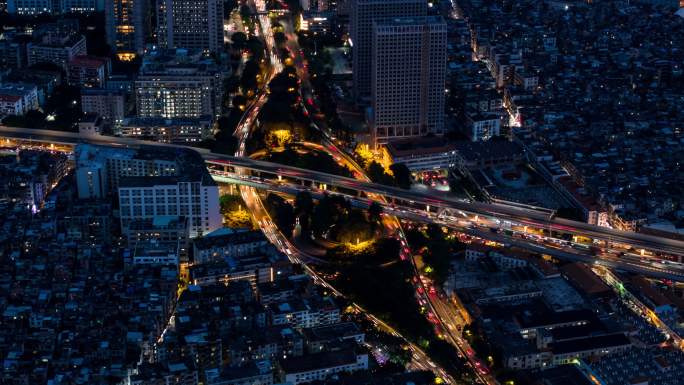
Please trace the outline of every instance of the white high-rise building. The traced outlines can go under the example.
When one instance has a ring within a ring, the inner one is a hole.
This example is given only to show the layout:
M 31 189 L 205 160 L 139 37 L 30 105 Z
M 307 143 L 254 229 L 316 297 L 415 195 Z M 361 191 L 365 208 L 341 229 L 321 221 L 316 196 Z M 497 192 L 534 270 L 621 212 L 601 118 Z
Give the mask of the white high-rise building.
M 151 178 L 142 176 L 134 177 L 125 177 L 121 179 L 118 190 L 119 202 L 119 209 L 123 233 L 132 221 L 169 215 L 175 216 L 179 215 L 188 218 L 189 235 L 193 238 L 214 231 L 222 226 L 222 218 L 219 208 L 219 198 L 218 187 L 207 174 L 206 178 L 201 177 L 195 178 L 167 177 Z
M 137 220 L 169 215 L 187 217 L 190 237 L 194 237 L 214 231 L 222 226 L 222 217 L 220 212 L 218 187 L 209 174 L 200 155 L 192 150 L 169 149 L 153 146 L 143 147 L 138 150 L 105 146 L 85 145 L 78 145 L 76 149 L 76 178 L 79 198 L 84 199 L 103 198 L 110 194 L 118 195 L 122 232 L 125 234 L 130 223 Z
M 373 27 L 373 23 L 380 20 L 401 17 L 425 16 L 427 12 L 427 3 L 423 0 L 351 0 L 350 12 L 350 31 L 353 53 L 353 76 L 355 97 L 362 102 L 368 102 L 371 95 L 371 74 Z
M 223 0 L 157 0 L 157 34 L 160 47 L 165 48 L 177 48 L 196 49 L 205 51 L 218 52 L 223 48 Z
M 373 114 L 372 119 L 373 132 L 376 143 L 385 143 L 393 138 L 414 137 L 431 133 L 439 135 L 444 134 L 447 31 L 446 23 L 441 17 L 433 16 L 390 19 L 374 23 L 371 82 Z

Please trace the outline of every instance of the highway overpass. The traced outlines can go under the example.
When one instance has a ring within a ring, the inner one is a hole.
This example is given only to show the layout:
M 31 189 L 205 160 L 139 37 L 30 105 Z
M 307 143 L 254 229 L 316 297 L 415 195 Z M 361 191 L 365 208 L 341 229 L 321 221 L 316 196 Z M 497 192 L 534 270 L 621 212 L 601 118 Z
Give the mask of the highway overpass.
M 454 217 L 459 213 L 469 216 L 477 216 L 510 222 L 523 226 L 590 238 L 599 241 L 630 246 L 636 250 L 641 249 L 684 257 L 684 242 L 662 237 L 601 227 L 571 220 L 550 217 L 547 213 L 519 207 L 468 201 L 447 197 L 439 197 L 420 192 L 406 190 L 345 177 L 241 157 L 213 153 L 206 149 L 126 138 L 96 135 L 90 136 L 81 136 L 76 133 L 18 128 L 0 126 L 0 137 L 5 138 L 47 144 L 51 143 L 69 145 L 84 143 L 137 148 L 144 145 L 188 148 L 198 151 L 207 163 L 208 167 L 227 172 L 238 167 L 263 174 L 282 177 L 292 181 L 306 181 L 330 187 L 334 186 L 352 191 L 381 195 L 393 201 L 396 208 L 414 209 L 420 206 L 434 214 L 425 213 L 430 221 L 439 222 L 439 217 Z

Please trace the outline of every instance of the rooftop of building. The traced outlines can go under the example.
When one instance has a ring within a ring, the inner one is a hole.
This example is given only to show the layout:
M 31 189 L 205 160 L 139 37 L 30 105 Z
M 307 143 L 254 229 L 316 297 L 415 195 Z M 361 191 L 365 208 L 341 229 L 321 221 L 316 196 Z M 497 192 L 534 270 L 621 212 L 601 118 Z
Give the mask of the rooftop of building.
M 621 333 L 612 334 L 597 336 L 592 336 L 585 338 L 581 338 L 557 342 L 550 344 L 551 350 L 554 354 L 564 354 L 578 352 L 614 347 L 631 345 L 631 342 L 625 334 Z
M 208 115 L 197 118 L 185 117 L 172 118 L 150 117 L 130 117 L 124 118 L 120 125 L 123 127 L 127 127 L 131 126 L 136 127 L 158 127 L 182 125 L 201 125 L 208 126 L 211 124 L 212 120 L 211 116 Z
M 76 66 L 91 67 L 95 67 L 104 66 L 108 63 L 108 58 L 104 57 L 100 57 L 91 55 L 78 55 L 73 58 L 69 63 L 69 65 Z
M 124 176 L 119 179 L 119 188 L 149 188 L 157 186 L 167 186 L 176 185 L 180 182 L 185 181 L 200 181 L 201 177 L 193 180 L 193 178 L 188 179 L 175 176 Z
M 247 270 L 255 270 L 261 268 L 265 268 L 272 265 L 283 258 L 276 257 L 262 253 L 257 252 L 250 255 L 235 257 L 231 256 L 199 264 L 193 264 L 190 268 L 190 274 L 192 278 L 197 279 L 201 277 L 215 276 L 219 276 L 235 272 L 241 272 Z
M 271 365 L 270 360 L 261 360 L 254 362 L 249 362 L 245 365 L 222 368 L 219 377 L 221 381 L 234 380 L 232 381 L 271 374 Z
M 524 149 L 518 143 L 502 139 L 490 139 L 492 140 L 475 142 L 469 141 L 459 141 L 454 143 L 455 148 L 462 157 L 467 161 L 477 161 L 489 159 L 504 158 L 524 158 Z
M 302 332 L 305 338 L 310 341 L 335 339 L 343 337 L 358 335 L 363 333 L 355 323 L 351 322 L 343 322 L 335 324 L 302 329 Z
M 297 298 L 287 301 L 269 305 L 269 310 L 274 314 L 286 314 L 305 311 L 332 310 L 338 309 L 337 306 L 330 297 L 313 297 L 304 299 L 301 298 Z
M 152 161 L 159 160 L 175 162 L 176 176 L 151 176 L 141 177 L 133 176 L 121 178 L 120 185 L 130 187 L 149 187 L 162 184 L 175 184 L 179 182 L 196 181 L 201 181 L 203 185 L 208 186 L 217 185 L 208 172 L 200 155 L 196 151 L 184 148 L 143 145 L 138 149 L 124 148 L 87 144 L 78 144 L 75 150 L 75 155 L 77 167 L 92 167 L 98 164 L 103 165 L 109 159 L 136 159 Z
M 447 141 L 441 137 L 419 137 L 421 138 L 416 138 L 397 140 L 393 140 L 388 143 L 386 147 L 391 156 L 395 158 L 408 157 L 419 155 L 433 154 L 437 154 L 452 151 L 455 149 L 455 145 Z
M 253 243 L 266 244 L 269 242 L 261 230 L 234 229 L 222 228 L 194 240 L 193 244 L 196 249 L 201 250 L 223 247 L 247 243 Z
M 339 378 L 332 378 L 324 380 L 322 385 L 430 385 L 435 383 L 435 375 L 428 371 L 412 371 L 407 373 L 385 374 L 362 372 L 353 373 Z
M 98 88 L 82 88 L 80 91 L 82 96 L 83 95 L 93 95 L 91 96 L 100 95 L 118 95 L 125 96 L 126 94 L 125 90 L 116 89 Z
M 345 350 L 333 351 L 306 355 L 299 357 L 293 357 L 285 359 L 279 361 L 281 367 L 284 372 L 288 374 L 293 373 L 300 373 L 320 369 L 349 365 L 357 362 L 357 353 L 352 349 L 347 349 Z
M 431 16 L 424 16 L 402 17 L 385 19 L 373 22 L 378 27 L 410 26 L 413 25 L 436 25 L 442 27 L 446 27 L 444 20 L 441 16 L 429 15 Z
M 554 341 L 558 341 L 569 340 L 588 337 L 602 335 L 606 334 L 607 330 L 603 323 L 599 322 L 591 322 L 586 324 L 566 327 L 553 328 L 549 332 Z
M 538 381 L 535 385 L 539 384 L 548 385 L 594 385 L 594 383 L 582 372 L 578 369 L 577 365 L 563 365 L 536 372 L 532 374 Z
M 582 263 L 572 263 L 561 266 L 561 273 L 565 276 L 579 289 L 580 289 L 589 295 L 594 295 L 598 296 L 611 294 L 612 292 L 611 288 L 606 285 L 597 275 L 593 273 L 589 267 Z
M 0 101 L 5 102 L 10 102 L 15 103 L 23 99 L 22 98 L 22 97 L 18 95 L 8 94 L 3 94 L 1 90 L 0 91 Z
M 573 310 L 558 312 L 549 311 L 543 312 L 527 312 L 519 313 L 516 317 L 517 322 L 520 324 L 521 328 L 536 328 L 551 327 L 555 325 L 574 323 L 584 323 L 601 324 L 595 313 L 587 309 L 579 309 L 577 310 Z

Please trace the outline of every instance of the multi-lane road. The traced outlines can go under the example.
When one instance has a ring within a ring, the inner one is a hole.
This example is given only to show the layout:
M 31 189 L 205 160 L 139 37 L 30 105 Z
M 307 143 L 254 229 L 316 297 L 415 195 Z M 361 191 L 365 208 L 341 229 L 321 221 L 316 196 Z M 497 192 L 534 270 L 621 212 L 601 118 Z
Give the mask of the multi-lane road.
M 271 219 L 254 185 L 244 183 L 239 185 L 241 195 L 252 216 L 271 243 L 287 256 L 291 262 L 301 265 L 317 284 L 323 287 L 338 297 L 344 297 L 344 295 L 318 275 L 316 271 L 311 268 L 308 263 L 315 258 L 298 249 L 292 244 L 287 236 L 281 232 Z M 431 371 L 437 376 L 445 380 L 449 383 L 454 383 L 453 379 L 441 368 L 434 363 L 423 350 L 405 338 L 390 326 L 378 318 L 369 313 L 359 305 L 352 302 L 351 306 L 366 317 L 376 328 L 404 340 L 412 354 L 412 359 L 410 366 L 415 369 Z M 245 112 L 233 135 L 238 139 L 238 147 L 234 156 L 245 157 L 245 145 L 257 116 L 267 97 L 263 87 Z M 256 7 L 259 12 L 260 27 L 265 38 L 267 49 L 270 53 L 270 66 L 265 85 L 278 72 L 282 70 L 282 65 L 275 54 L 273 37 L 268 17 L 263 14 L 265 7 L 264 0 L 255 0 Z M 237 180 L 246 180 L 251 178 L 244 168 L 235 168 Z
M 241 194 L 243 199 L 269 240 L 288 256 L 292 262 L 302 264 L 309 275 L 313 277 L 316 282 L 340 297 L 345 297 L 322 278 L 305 263 L 316 259 L 297 249 L 272 221 L 264 207 L 255 189 L 256 185 L 251 186 L 243 184 L 241 188 Z M 356 311 L 360 312 L 378 329 L 404 340 L 412 354 L 412 359 L 409 365 L 412 369 L 432 371 L 434 374 L 448 383 L 455 383 L 454 379 L 442 368 L 435 364 L 421 348 L 406 339 L 393 328 L 378 318 L 367 312 L 359 304 L 351 303 Z M 325 146 L 306 142 L 306 146 L 331 154 L 342 165 L 356 171 L 354 175 L 365 181 L 369 181 L 358 164 L 345 153 L 337 148 L 331 141 L 325 140 Z M 245 156 L 245 144 L 256 116 L 263 103 L 253 103 L 236 129 L 235 135 L 238 139 L 238 149 L 235 156 Z M 291 23 L 287 23 L 288 47 L 296 55 L 295 62 L 303 86 L 310 88 L 306 66 L 292 29 Z M 395 217 L 386 217 L 383 222 L 390 232 L 395 225 L 400 237 L 405 241 L 399 222 Z M 238 168 L 238 178 L 242 180 L 253 178 L 244 172 L 242 168 Z M 407 253 L 408 248 L 402 248 L 402 259 L 412 258 Z M 295 193 L 300 190 L 289 189 L 289 193 Z M 273 45 L 267 41 L 267 46 L 272 47 Z M 219 180 L 222 176 L 216 175 Z

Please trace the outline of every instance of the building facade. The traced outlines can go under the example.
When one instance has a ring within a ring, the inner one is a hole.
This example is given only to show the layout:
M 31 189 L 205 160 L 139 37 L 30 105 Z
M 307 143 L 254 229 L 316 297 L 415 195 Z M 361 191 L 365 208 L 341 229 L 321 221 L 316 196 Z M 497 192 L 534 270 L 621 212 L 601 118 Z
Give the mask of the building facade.
M 81 35 L 73 35 L 58 39 L 46 38 L 39 42 L 29 44 L 27 49 L 28 53 L 28 66 L 42 62 L 46 62 L 55 64 L 66 70 L 69 62 L 78 56 L 86 54 L 86 39 Z
M 21 96 L 14 95 L 0 94 L 0 116 L 17 115 L 23 115 L 24 111 L 22 100 Z
M 269 307 L 272 325 L 290 325 L 295 328 L 307 328 L 325 325 L 335 324 L 340 322 L 340 310 L 328 296 L 319 300 L 309 299 L 305 300 L 299 299 L 294 300 L 277 304 L 273 304 Z
M 197 152 L 190 150 L 152 146 L 144 146 L 137 150 L 126 148 L 90 145 L 78 145 L 75 151 L 77 192 L 80 199 L 99 199 L 118 193 L 122 234 L 126 234 L 129 225 L 134 221 L 165 216 L 182 216 L 187 218 L 190 238 L 207 233 L 222 227 L 222 217 L 220 213 L 218 187 L 208 173 L 201 157 Z
M 211 124 L 212 120 L 210 116 L 206 116 L 203 118 L 177 118 L 173 119 L 155 118 L 126 118 L 118 125 L 117 130 L 122 136 L 140 139 L 148 139 L 158 142 L 180 144 L 190 144 L 199 142 L 211 136 Z
M 222 226 L 222 217 L 219 210 L 219 194 L 218 187 L 213 181 L 202 178 L 186 180 L 174 177 L 125 177 L 120 180 L 118 191 L 121 223 L 124 230 L 132 220 L 169 215 L 174 216 L 180 215 L 188 218 L 189 233 L 191 238 L 214 231 Z
M 501 135 L 501 117 L 499 113 L 493 112 L 482 113 L 482 112 L 466 113 L 466 133 L 472 141 L 483 141 L 488 140 L 493 137 Z
M 223 74 L 215 65 L 198 61 L 174 62 L 163 62 L 150 59 L 149 63 L 144 64 L 134 86 L 135 90 L 137 113 L 137 117 L 176 118 L 199 118 L 205 116 L 217 117 L 220 113 L 222 96 Z
M 81 13 L 100 12 L 104 11 L 105 0 L 60 0 L 60 9 L 61 13 Z
M 39 108 L 38 93 L 37 87 L 30 84 L 19 84 L 7 83 L 5 84 L 0 84 L 0 116 L 5 115 L 22 115 L 31 110 Z
M 384 164 L 402 163 L 412 172 L 417 172 L 435 170 L 448 170 L 455 167 L 458 163 L 458 156 L 454 146 L 437 137 L 423 137 L 425 138 L 406 139 L 390 141 L 382 149 Z
M 177 175 L 179 166 L 173 154 L 164 153 L 155 148 L 150 148 L 145 152 L 141 152 L 131 149 L 124 149 L 104 146 L 84 145 L 78 145 L 75 150 L 76 166 L 76 176 L 78 192 L 78 198 L 83 199 L 103 198 L 108 195 L 116 192 L 121 178 L 129 176 L 146 176 L 150 177 L 163 176 L 172 176 Z
M 157 0 L 157 35 L 160 48 L 178 48 L 195 49 L 212 52 L 219 52 L 223 47 L 223 1 L 217 0 Z
M 84 55 L 72 58 L 68 63 L 68 84 L 83 88 L 99 88 L 104 86 L 107 74 L 111 71 L 111 65 L 108 58 Z
M 7 0 L 7 9 L 8 13 L 12 14 L 25 15 L 36 15 L 46 13 L 52 13 L 53 9 L 52 1 L 48 0 Z
M 166 215 L 153 218 L 146 218 L 129 222 L 125 232 L 122 234 L 126 239 L 129 247 L 135 247 L 146 242 L 150 242 L 166 246 L 171 246 L 178 250 L 178 255 L 184 255 L 187 251 L 189 239 L 188 226 L 188 222 L 187 218 L 180 216 Z
M 19 34 L 12 32 L 3 32 L 0 36 L 0 67 L 5 68 L 21 68 L 27 66 L 27 47 L 28 43 L 22 40 L 23 34 Z
M 354 350 L 344 350 L 320 353 L 301 357 L 295 357 L 280 361 L 281 378 L 287 383 L 295 385 L 317 381 L 321 381 L 337 374 L 345 372 L 350 373 L 355 371 L 368 369 L 368 355 L 365 353 L 356 353 Z
M 9 14 L 28 15 L 67 13 L 83 13 L 96 12 L 104 10 L 104 4 L 103 0 L 60 0 L 56 1 L 50 0 L 7 0 L 7 10 Z
M 81 89 L 81 108 L 84 113 L 93 113 L 97 114 L 103 118 L 107 124 L 112 125 L 121 123 L 124 118 L 126 107 L 126 92 L 119 90 L 111 90 L 100 88 Z
M 426 3 L 418 0 L 351 0 L 350 31 L 353 53 L 353 76 L 355 97 L 360 101 L 369 102 L 371 97 L 372 47 L 374 21 L 386 19 L 400 17 L 425 16 L 427 11 Z
M 222 229 L 217 232 L 208 234 L 204 237 L 193 242 L 193 253 L 195 263 L 205 263 L 222 260 L 227 257 L 241 257 L 253 254 L 270 243 L 261 231 L 235 230 L 228 231 Z
M 440 135 L 444 133 L 444 119 L 447 31 L 445 22 L 439 17 L 415 17 L 411 18 L 399 18 L 383 21 L 375 22 L 372 43 L 372 68 L 371 79 L 373 111 L 372 116 L 372 128 L 376 143 L 385 143 L 390 139 L 395 138 L 423 136 L 429 133 Z

